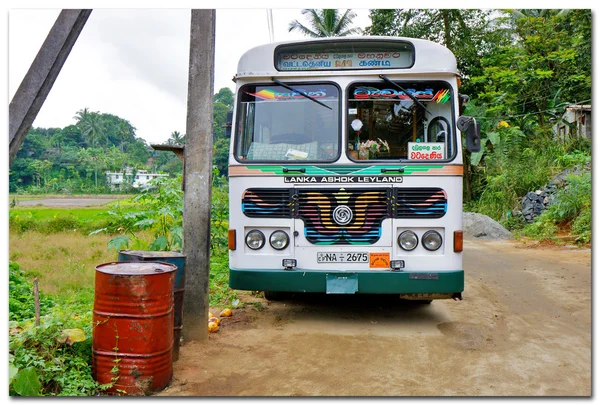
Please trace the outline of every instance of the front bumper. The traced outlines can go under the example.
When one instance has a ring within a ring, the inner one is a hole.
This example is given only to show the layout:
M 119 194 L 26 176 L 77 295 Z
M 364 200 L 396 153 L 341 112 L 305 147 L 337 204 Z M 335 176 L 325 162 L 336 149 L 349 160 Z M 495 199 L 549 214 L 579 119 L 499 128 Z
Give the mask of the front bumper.
M 323 293 L 328 292 L 327 279 L 333 276 L 355 276 L 358 280 L 356 293 L 369 294 L 452 294 L 464 292 L 464 270 L 442 271 L 421 271 L 417 272 L 401 271 L 397 272 L 385 271 L 339 271 L 305 270 L 268 270 L 254 269 L 248 270 L 230 269 L 229 285 L 233 289 L 259 291 L 306 292 Z

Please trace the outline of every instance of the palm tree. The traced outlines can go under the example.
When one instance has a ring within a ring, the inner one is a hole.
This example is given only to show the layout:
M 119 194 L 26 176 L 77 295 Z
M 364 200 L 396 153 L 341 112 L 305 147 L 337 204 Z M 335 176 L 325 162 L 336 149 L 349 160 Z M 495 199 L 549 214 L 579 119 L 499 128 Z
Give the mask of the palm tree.
M 547 18 L 553 16 L 562 16 L 567 15 L 570 11 L 570 9 L 508 9 L 507 12 L 511 14 L 512 19 L 515 21 L 521 18 L 530 17 L 536 17 Z
M 308 36 L 317 38 L 322 37 L 328 37 L 345 36 L 357 34 L 362 34 L 361 28 L 349 28 L 356 15 L 351 9 L 347 9 L 345 13 L 340 16 L 340 12 L 336 9 L 305 9 L 301 11 L 308 19 L 312 29 L 308 28 L 297 20 L 292 21 L 289 25 L 289 32 L 297 30 Z
M 73 118 L 77 120 L 77 127 L 83 121 L 85 121 L 90 113 L 88 108 L 86 106 L 84 109 L 77 111 L 76 115 Z
M 185 136 L 182 136 L 179 131 L 173 131 L 170 136 L 170 137 L 167 142 L 170 145 L 183 145 L 185 142 Z
M 85 136 L 92 147 L 96 147 L 96 142 L 104 138 L 104 124 L 101 116 L 97 113 L 90 113 L 86 115 L 85 119 L 79 122 L 77 126 L 79 127 L 83 135 Z

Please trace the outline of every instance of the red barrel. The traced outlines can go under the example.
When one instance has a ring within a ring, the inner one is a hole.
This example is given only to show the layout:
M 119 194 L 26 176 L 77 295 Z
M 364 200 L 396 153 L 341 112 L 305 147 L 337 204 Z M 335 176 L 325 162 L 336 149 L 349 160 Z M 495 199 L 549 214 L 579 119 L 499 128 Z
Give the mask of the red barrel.
M 173 288 L 177 266 L 161 262 L 116 262 L 96 266 L 94 307 L 93 316 L 92 361 L 92 377 L 101 384 L 115 383 L 107 392 L 112 394 L 145 395 L 165 388 L 172 378 L 173 314 L 174 301 Z

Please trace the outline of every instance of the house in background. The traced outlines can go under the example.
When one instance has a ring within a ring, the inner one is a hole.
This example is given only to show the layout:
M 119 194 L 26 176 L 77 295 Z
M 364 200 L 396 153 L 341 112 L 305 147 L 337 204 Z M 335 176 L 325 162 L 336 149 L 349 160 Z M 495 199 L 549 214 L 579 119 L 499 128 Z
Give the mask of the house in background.
M 127 185 L 137 189 L 146 189 L 152 186 L 150 182 L 157 178 L 164 178 L 169 176 L 168 174 L 150 173 L 146 170 L 139 170 L 135 172 L 130 168 L 126 168 L 125 172 L 106 172 L 107 182 L 112 189 L 123 188 Z
M 557 137 L 562 140 L 569 136 L 574 137 L 576 136 L 581 137 L 585 137 L 591 140 L 592 134 L 591 105 L 572 105 L 567 107 L 561 121 L 554 125 L 553 130 L 556 136 Z M 570 124 L 569 126 L 566 122 Z

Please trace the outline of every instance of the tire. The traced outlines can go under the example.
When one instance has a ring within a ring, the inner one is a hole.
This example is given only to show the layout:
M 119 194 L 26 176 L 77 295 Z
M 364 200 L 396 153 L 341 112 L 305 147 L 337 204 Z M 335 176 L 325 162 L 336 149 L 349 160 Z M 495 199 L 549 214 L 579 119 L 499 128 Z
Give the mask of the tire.
M 287 299 L 289 295 L 287 292 L 271 291 L 264 291 L 264 295 L 266 300 L 271 301 L 279 301 Z

